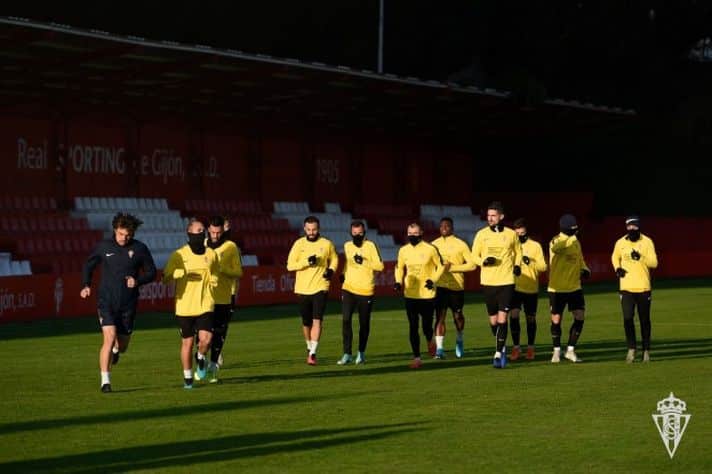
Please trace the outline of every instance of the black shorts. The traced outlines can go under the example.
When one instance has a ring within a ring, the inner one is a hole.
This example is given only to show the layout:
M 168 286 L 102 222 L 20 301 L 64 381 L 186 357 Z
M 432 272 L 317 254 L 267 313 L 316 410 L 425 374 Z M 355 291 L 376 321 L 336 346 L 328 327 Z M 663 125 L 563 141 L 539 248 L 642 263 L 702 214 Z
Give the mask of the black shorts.
M 321 291 L 312 295 L 297 295 L 298 299 L 299 309 L 302 320 L 304 326 L 311 326 L 313 320 L 322 320 L 325 312 L 326 306 L 327 293 L 325 291 Z
M 409 298 L 405 297 L 405 306 L 407 315 L 409 319 L 418 317 L 419 316 L 423 317 L 427 321 L 429 317 L 431 325 L 434 311 L 434 299 L 419 299 Z
M 99 323 L 101 327 L 110 326 L 116 326 L 116 334 L 126 336 L 132 334 L 134 328 L 135 314 L 136 314 L 135 309 L 131 309 L 122 311 L 110 311 L 99 308 L 98 313 Z
M 445 288 L 437 287 L 435 299 L 435 307 L 437 311 L 447 310 L 448 308 L 454 312 L 461 312 L 464 305 L 464 291 L 456 290 L 452 290 Z
M 496 315 L 499 311 L 508 312 L 511 308 L 511 303 L 513 298 L 514 288 L 514 284 L 509 285 L 493 286 L 482 285 L 482 287 L 488 314 L 492 316 Z
M 183 339 L 192 337 L 199 331 L 205 331 L 212 332 L 213 322 L 213 312 L 205 313 L 199 316 L 176 316 L 179 326 L 179 331 Z
M 523 305 L 524 311 L 526 315 L 536 315 L 538 302 L 538 293 L 523 293 L 515 290 L 513 296 L 511 307 L 513 309 L 521 309 Z
M 215 304 L 214 307 L 212 322 L 213 325 L 213 329 L 227 327 L 231 319 L 233 312 L 233 304 Z
M 562 315 L 567 305 L 569 310 L 570 311 L 581 310 L 585 310 L 585 303 L 582 289 L 571 292 L 549 292 L 550 310 L 551 314 L 555 314 Z

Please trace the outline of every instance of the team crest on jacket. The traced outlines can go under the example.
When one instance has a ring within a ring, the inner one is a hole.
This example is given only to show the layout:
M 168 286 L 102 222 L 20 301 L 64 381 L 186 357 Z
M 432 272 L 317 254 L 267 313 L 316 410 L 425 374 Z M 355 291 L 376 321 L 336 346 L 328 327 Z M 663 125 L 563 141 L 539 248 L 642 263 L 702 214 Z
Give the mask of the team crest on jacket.
M 128 253 L 129 258 L 132 258 L 134 254 L 134 251 L 133 250 L 129 250 Z

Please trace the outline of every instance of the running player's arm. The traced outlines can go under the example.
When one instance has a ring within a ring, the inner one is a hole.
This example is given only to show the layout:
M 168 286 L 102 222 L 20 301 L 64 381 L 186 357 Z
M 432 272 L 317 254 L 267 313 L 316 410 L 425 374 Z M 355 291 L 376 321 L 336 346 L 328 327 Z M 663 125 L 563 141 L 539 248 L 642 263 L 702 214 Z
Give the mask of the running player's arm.
M 328 250 L 329 254 L 328 256 L 329 262 L 328 268 L 335 272 L 338 268 L 339 259 L 333 243 L 329 240 L 329 246 Z
M 221 265 L 217 253 L 213 251 L 213 257 L 210 263 L 209 272 L 208 278 L 211 286 L 216 287 L 218 283 L 218 277 L 221 271 Z
M 481 237 L 482 234 L 479 231 L 475 236 L 472 247 L 471 253 L 473 257 L 473 260 L 476 266 L 482 266 L 482 263 L 485 257 L 482 254 L 484 247 L 483 239 Z
M 591 273 L 590 269 L 587 265 L 583 256 L 583 255 L 580 244 L 579 245 L 577 240 L 577 252 L 580 260 L 581 266 L 581 270 L 585 270 L 586 271 L 590 274 Z
M 396 266 L 394 271 L 395 281 L 396 284 L 401 284 L 403 283 L 405 263 L 404 258 L 403 252 L 403 248 L 400 248 L 398 254 Z
M 308 256 L 300 261 L 299 257 L 302 245 L 302 239 L 295 241 L 288 255 L 287 262 L 287 271 L 297 271 L 302 270 L 310 266 L 308 262 Z
M 614 246 L 614 249 L 611 258 L 611 260 L 614 271 L 622 267 L 621 242 L 619 239 Z
M 576 244 L 579 241 L 575 235 L 570 236 L 566 236 L 560 233 L 551 240 L 550 249 L 552 253 L 560 253 L 564 251 L 568 248 Z
M 523 253 L 521 244 L 516 234 L 513 231 L 513 243 L 514 247 L 513 251 L 514 255 L 513 265 L 517 266 L 521 266 L 522 262 Z
M 377 244 L 374 242 L 369 242 L 372 244 L 368 247 L 368 252 L 364 259 L 363 263 L 372 271 L 381 271 L 385 268 Z
M 467 245 L 463 243 L 460 250 L 464 263 L 460 264 L 451 264 L 449 271 L 452 273 L 462 273 L 475 270 L 477 267 L 471 252 Z
M 237 279 L 242 276 L 243 272 L 239 250 L 236 245 L 230 245 L 228 244 L 219 261 L 219 273 L 227 277 Z
M 545 272 L 548 266 L 544 255 L 542 246 L 538 242 L 534 247 L 534 254 L 530 258 L 530 263 L 533 263 L 535 268 L 537 272 Z
M 647 239 L 648 245 L 643 245 L 643 252 L 641 252 L 641 260 L 643 260 L 645 264 L 648 268 L 653 269 L 657 268 L 658 264 L 658 258 L 655 249 L 653 241 L 651 239 Z
M 94 248 L 92 252 L 89 256 L 83 268 L 82 275 L 82 287 L 90 287 L 92 278 L 93 272 L 96 267 L 102 260 L 102 256 L 104 252 L 103 243 L 99 242 Z
M 147 246 L 144 245 L 142 258 L 141 273 L 136 280 L 138 286 L 140 286 L 151 282 L 155 280 L 156 276 L 156 269 L 154 261 L 151 253 Z
M 174 251 L 171 255 L 164 269 L 162 279 L 163 283 L 169 283 L 173 280 L 176 280 L 184 277 L 186 273 L 183 263 L 182 259 L 177 251 Z
M 435 266 L 435 271 L 431 278 L 429 279 L 436 283 L 440 278 L 444 272 L 445 268 L 444 266 L 444 262 L 440 253 L 437 247 L 431 245 L 432 251 L 431 260 Z

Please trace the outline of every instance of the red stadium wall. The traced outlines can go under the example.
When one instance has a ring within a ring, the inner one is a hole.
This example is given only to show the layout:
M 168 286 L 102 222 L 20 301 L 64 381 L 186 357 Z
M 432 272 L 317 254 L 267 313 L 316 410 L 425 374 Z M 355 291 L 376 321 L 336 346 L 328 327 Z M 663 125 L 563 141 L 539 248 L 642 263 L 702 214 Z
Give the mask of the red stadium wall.
M 411 143 L 368 143 L 367 137 L 309 136 L 290 137 L 234 132 L 210 132 L 173 121 L 139 122 L 102 117 L 74 117 L 63 119 L 0 117 L 0 163 L 6 171 L 2 177 L 3 192 L 8 195 L 55 197 L 61 203 L 70 203 L 75 196 L 121 196 L 166 197 L 174 208 L 182 208 L 186 199 L 206 198 L 261 201 L 269 209 L 273 201 L 306 201 L 319 210 L 323 202 L 339 202 L 348 209 L 357 204 L 401 204 L 442 201 L 446 195 L 448 204 L 468 205 L 472 199 L 472 168 L 469 160 L 458 161 L 458 156 L 449 150 L 415 146 Z

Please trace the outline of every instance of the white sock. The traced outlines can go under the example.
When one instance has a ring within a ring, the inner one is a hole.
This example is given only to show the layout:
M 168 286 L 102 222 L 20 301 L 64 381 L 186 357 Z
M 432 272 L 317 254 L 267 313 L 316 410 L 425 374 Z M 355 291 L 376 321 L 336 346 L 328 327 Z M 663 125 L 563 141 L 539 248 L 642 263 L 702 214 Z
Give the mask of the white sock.
M 192 378 L 192 371 L 189 369 L 185 370 L 183 370 L 183 374 L 184 378 Z
M 573 346 L 567 346 L 567 352 L 572 351 L 574 351 L 575 347 Z
M 112 346 L 112 353 L 116 354 L 120 352 L 119 351 L 118 347 L 114 346 L 113 348 Z
M 199 360 L 203 360 L 205 359 L 205 355 L 199 352 L 197 352 L 197 359 Z
M 502 357 L 502 353 L 500 351 L 496 351 L 495 354 L 495 358 L 500 358 Z
M 106 384 L 110 384 L 110 372 L 103 372 L 102 370 L 101 375 L 101 383 L 102 385 Z
M 554 352 L 560 352 L 560 347 L 555 347 L 554 350 Z
M 311 343 L 310 354 L 316 354 L 319 343 L 319 341 L 316 341 L 312 340 Z
M 435 336 L 436 345 L 437 349 L 443 349 L 443 346 L 444 336 Z
M 460 331 L 457 331 L 457 334 L 456 339 L 458 342 L 462 342 L 464 333 L 464 330 Z
M 311 351 L 311 341 L 309 340 L 305 340 L 306 346 L 307 346 L 307 350 Z

